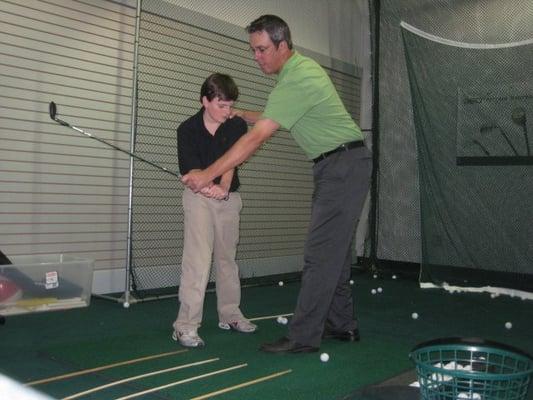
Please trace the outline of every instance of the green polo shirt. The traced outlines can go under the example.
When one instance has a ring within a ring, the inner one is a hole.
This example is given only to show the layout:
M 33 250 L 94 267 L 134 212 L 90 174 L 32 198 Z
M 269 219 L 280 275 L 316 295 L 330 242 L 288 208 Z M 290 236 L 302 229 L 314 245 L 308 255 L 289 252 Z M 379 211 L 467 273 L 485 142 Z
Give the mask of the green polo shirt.
M 295 51 L 283 66 L 277 77 L 277 83 L 270 94 L 262 117 L 274 120 L 284 128 L 289 130 L 296 141 L 311 160 L 323 153 L 334 149 L 344 143 L 363 139 L 362 132 L 346 110 L 332 82 L 322 67 L 315 61 L 302 55 Z

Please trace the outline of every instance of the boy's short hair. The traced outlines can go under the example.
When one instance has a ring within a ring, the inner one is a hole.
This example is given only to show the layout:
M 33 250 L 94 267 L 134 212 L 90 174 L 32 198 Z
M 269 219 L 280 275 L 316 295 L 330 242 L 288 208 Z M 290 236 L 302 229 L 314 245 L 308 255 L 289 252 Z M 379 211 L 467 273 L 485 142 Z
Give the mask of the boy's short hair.
M 200 93 L 200 101 L 205 96 L 210 102 L 215 98 L 224 101 L 236 101 L 239 95 L 239 90 L 233 79 L 229 75 L 218 73 L 214 73 L 207 78 L 202 85 Z

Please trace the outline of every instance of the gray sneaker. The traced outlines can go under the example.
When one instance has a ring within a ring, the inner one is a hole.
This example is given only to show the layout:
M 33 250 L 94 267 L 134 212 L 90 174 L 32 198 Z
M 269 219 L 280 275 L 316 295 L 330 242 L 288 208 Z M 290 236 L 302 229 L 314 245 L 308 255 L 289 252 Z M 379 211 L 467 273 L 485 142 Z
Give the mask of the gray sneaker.
M 227 330 L 233 330 L 244 333 L 252 333 L 256 331 L 257 330 L 257 326 L 249 321 L 245 319 L 241 319 L 243 320 L 234 321 L 226 323 L 227 322 L 219 322 L 218 326 L 222 329 Z
M 172 335 L 172 339 L 179 342 L 182 346 L 195 348 L 198 347 L 204 347 L 205 343 L 199 336 L 196 330 L 186 331 L 178 331 L 174 330 Z

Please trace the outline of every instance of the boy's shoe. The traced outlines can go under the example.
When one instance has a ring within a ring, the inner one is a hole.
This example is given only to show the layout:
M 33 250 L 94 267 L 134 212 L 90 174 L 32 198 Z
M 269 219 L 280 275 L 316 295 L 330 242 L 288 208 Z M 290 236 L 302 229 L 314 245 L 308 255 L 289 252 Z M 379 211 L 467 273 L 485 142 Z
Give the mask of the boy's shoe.
M 179 342 L 182 346 L 195 348 L 198 347 L 204 347 L 205 343 L 199 336 L 195 330 L 187 331 L 178 331 L 174 330 L 172 335 L 172 339 Z
M 219 322 L 218 326 L 222 329 L 227 330 L 234 330 L 243 333 L 252 333 L 256 331 L 257 330 L 257 326 L 249 321 L 245 319 L 241 319 L 243 320 L 233 321 L 228 323 L 224 322 Z

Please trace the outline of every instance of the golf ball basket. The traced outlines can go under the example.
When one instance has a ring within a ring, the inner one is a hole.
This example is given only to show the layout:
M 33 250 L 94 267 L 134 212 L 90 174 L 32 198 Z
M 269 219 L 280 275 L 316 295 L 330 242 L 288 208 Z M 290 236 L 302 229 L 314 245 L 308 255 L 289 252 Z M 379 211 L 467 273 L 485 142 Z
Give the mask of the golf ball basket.
M 422 400 L 457 400 L 461 399 L 482 400 L 526 400 L 528 389 L 533 368 L 533 360 L 530 355 L 516 348 L 499 343 L 475 338 L 449 338 L 434 340 L 420 344 L 413 348 L 409 356 L 411 360 L 415 363 L 417 376 Z

